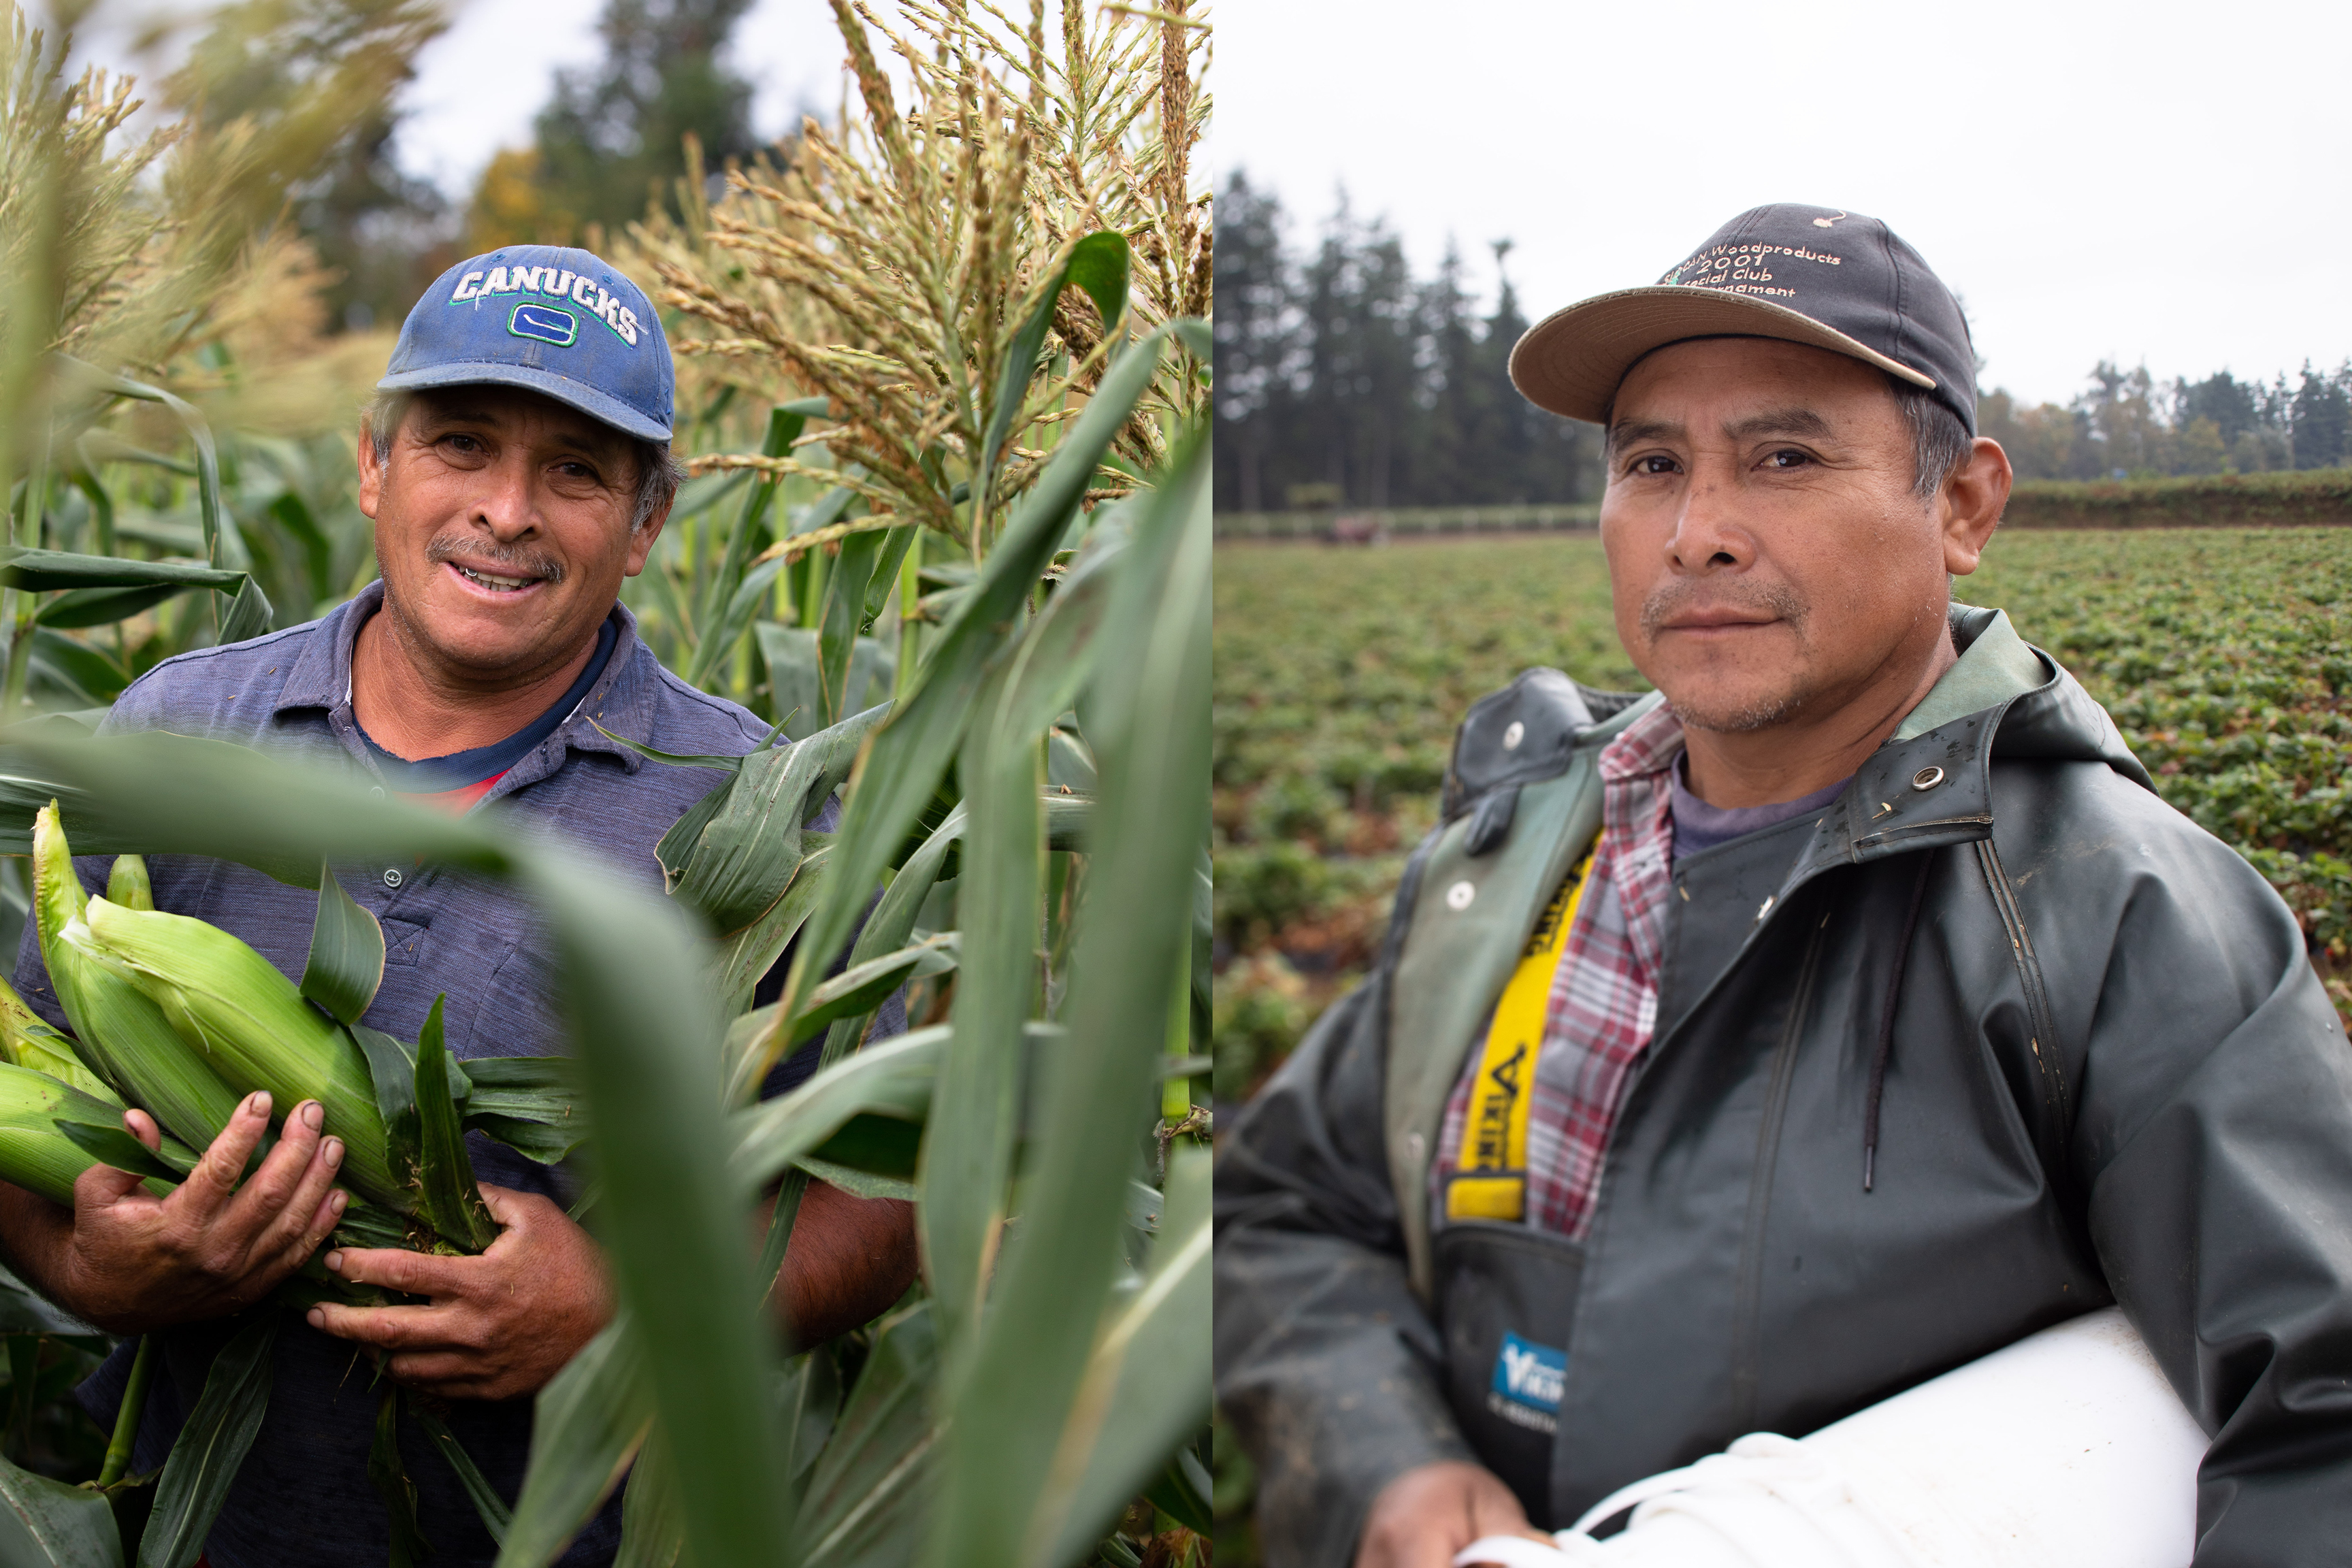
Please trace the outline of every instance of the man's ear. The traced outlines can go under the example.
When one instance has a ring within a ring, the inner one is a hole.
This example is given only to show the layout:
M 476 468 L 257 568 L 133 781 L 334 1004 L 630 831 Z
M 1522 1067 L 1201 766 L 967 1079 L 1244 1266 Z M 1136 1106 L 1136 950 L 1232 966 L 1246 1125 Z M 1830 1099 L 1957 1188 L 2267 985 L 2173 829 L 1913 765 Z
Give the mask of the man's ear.
M 676 500 L 674 492 L 643 525 L 633 531 L 625 565 L 625 575 L 633 577 L 640 574 Z
M 363 515 L 374 520 L 377 516 L 384 479 L 383 466 L 379 462 L 373 432 L 364 417 L 360 427 L 356 456 L 359 483 L 357 505 Z
M 1948 574 L 1957 576 L 1972 574 L 1998 525 L 2012 487 L 2013 474 L 2009 459 L 1997 441 L 1979 437 L 1969 456 L 1947 478 L 1937 501 Z

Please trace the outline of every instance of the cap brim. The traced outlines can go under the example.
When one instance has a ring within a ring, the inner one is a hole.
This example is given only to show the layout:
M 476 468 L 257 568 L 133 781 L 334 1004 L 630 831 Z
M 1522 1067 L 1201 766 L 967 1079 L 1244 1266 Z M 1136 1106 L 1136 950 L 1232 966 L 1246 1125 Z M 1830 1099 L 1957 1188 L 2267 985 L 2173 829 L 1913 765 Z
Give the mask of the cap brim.
M 543 394 L 640 440 L 661 442 L 671 440 L 671 428 L 652 420 L 602 390 L 548 370 L 498 362 L 446 362 L 421 369 L 386 376 L 376 384 L 379 391 L 399 392 L 475 384 L 509 385 Z
M 1529 329 L 1515 345 L 1507 363 L 1511 381 L 1532 403 L 1558 415 L 1594 423 L 1601 423 L 1625 374 L 1643 356 L 1672 342 L 1708 336 L 1758 336 L 1801 343 L 1850 356 L 1925 389 L 1936 389 L 1937 380 L 1794 310 L 1745 295 L 1681 285 L 1636 288 L 1598 296 L 1554 313 Z

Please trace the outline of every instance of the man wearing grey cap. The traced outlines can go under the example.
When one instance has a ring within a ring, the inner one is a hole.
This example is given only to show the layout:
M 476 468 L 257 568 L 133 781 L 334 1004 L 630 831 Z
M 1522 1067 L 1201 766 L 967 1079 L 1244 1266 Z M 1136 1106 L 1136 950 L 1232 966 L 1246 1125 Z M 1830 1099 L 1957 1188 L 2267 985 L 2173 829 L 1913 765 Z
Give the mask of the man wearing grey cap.
M 1374 974 L 1331 1010 L 1227 1132 L 1218 1171 L 1218 1397 L 1258 1461 L 1268 1563 L 1438 1568 L 1477 1537 L 1563 1527 L 1613 1489 L 1765 1430 L 1797 1437 L 2067 1318 L 2117 1303 L 2210 1441 L 2195 1499 L 2200 1568 L 2336 1561 L 2352 1521 L 2352 1055 L 2288 910 L 2242 859 L 2161 802 L 2105 712 L 2002 616 L 1952 601 L 1999 523 L 2011 473 L 1999 445 L 1977 436 L 1972 348 L 1958 302 L 1916 253 L 1876 219 L 1787 204 L 1743 213 L 1652 284 L 1588 300 L 1533 327 L 1512 354 L 1513 382 L 1539 406 L 1607 427 L 1602 528 L 1620 639 L 1654 693 L 1609 693 L 1533 669 L 1465 716 L 1445 782 L 1444 821 L 1412 856 Z
M 168 730 L 259 745 L 362 773 L 372 787 L 455 812 L 491 809 L 509 831 L 548 837 L 661 891 L 655 843 L 722 774 L 648 760 L 625 742 L 678 756 L 743 755 L 765 742 L 769 726 L 663 669 L 617 597 L 659 536 L 680 474 L 670 455 L 674 369 L 656 310 L 632 281 L 588 251 L 530 245 L 463 261 L 431 285 L 410 313 L 358 443 L 361 506 L 373 520 L 381 580 L 318 622 L 163 662 L 124 692 L 105 727 Z M 615 1302 L 581 1181 L 478 1137 L 468 1149 L 500 1236 L 478 1258 L 337 1247 L 321 1261 L 342 1279 L 404 1293 L 404 1303 L 371 1310 L 322 1304 L 276 1338 L 268 1413 L 205 1545 L 209 1568 L 291 1568 L 385 1561 L 394 1533 L 369 1461 L 380 1393 L 370 1363 L 431 1401 L 491 1486 L 509 1505 L 521 1487 L 536 1393 L 611 1319 Z M 0 1185 L 0 1241 L 21 1273 L 82 1319 L 125 1336 L 159 1331 L 163 1363 L 141 1418 L 133 1469 L 155 1470 L 195 1405 L 234 1313 L 261 1300 L 316 1249 L 339 1214 L 337 1129 L 311 1104 L 283 1107 L 283 1136 L 247 1181 L 211 1182 L 212 1159 L 169 1199 L 148 1198 L 133 1176 L 93 1166 L 68 1211 Z M 335 867 L 338 880 L 383 927 L 387 965 L 365 1024 L 415 1040 L 439 997 L 447 1045 L 459 1058 L 562 1054 L 568 1047 L 551 953 L 526 900 L 501 886 L 430 863 Z M 902 1295 L 916 1273 L 910 1205 L 810 1184 L 772 1299 L 788 1331 L 805 1345 L 867 1321 Z M 150 860 L 156 907 L 223 926 L 293 975 L 302 973 L 317 900 L 243 867 L 184 856 Z M 411 1423 L 399 1435 L 414 1506 L 437 1564 L 488 1567 L 499 1553 L 451 1461 Z M 272 1117 L 266 1093 L 246 1104 L 220 1140 L 221 1170 L 241 1171 Z M 611 1562 L 621 1539 L 616 1497 L 561 1557 L 567 1568 Z M 64 1022 L 30 929 L 16 970 L 19 990 L 55 1024 Z M 109 1426 L 130 1371 L 128 1344 L 80 1392 Z M 814 1052 L 779 1068 L 771 1094 L 809 1077 Z M 877 1014 L 876 1035 L 905 1027 L 895 998 Z M 103 889 L 109 859 L 80 861 L 84 882 Z M 153 1144 L 153 1123 L 133 1111 L 132 1129 Z

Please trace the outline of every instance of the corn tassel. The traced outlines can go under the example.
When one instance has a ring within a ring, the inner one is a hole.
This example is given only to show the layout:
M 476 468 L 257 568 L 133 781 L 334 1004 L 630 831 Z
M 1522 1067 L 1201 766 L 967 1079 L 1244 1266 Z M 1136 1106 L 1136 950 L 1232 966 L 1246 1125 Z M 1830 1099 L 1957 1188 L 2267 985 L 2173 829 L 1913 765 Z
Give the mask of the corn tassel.
M 53 987 L 73 1031 L 80 1061 L 124 1100 L 151 1112 L 165 1131 L 196 1147 L 206 1147 L 229 1122 L 241 1098 L 200 1054 L 193 1050 L 123 968 L 90 943 L 83 917 L 89 900 L 73 868 L 71 853 L 54 801 L 37 814 L 34 830 L 35 909 L 39 943 Z M 129 873 L 120 857 L 115 868 L 130 891 Z M 138 865 L 136 881 L 145 885 L 144 866 Z
M 345 1142 L 342 1179 L 360 1193 L 404 1214 L 415 1211 L 418 1194 L 394 1181 L 384 1130 L 366 1061 L 352 1040 L 310 1004 L 283 973 L 234 935 L 196 919 L 164 912 L 130 910 L 103 899 L 90 899 L 81 925 L 94 949 L 109 956 L 236 1094 L 267 1089 L 282 1113 L 304 1100 L 317 1100 L 325 1110 L 326 1131 Z

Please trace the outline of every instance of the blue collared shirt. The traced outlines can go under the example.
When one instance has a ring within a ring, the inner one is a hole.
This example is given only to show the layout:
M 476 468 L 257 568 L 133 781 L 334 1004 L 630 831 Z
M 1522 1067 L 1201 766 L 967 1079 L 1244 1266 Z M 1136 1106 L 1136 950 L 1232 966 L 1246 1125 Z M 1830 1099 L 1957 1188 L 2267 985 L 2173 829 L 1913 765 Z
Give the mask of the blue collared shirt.
M 616 640 L 603 674 L 547 738 L 512 764 L 475 809 L 499 815 L 515 832 L 549 836 L 659 891 L 663 877 L 653 850 L 661 835 L 724 774 L 648 761 L 596 728 L 674 754 L 742 754 L 758 748 L 770 728 L 742 708 L 692 688 L 663 668 L 637 636 L 634 616 L 615 605 Z M 445 1037 L 459 1058 L 565 1052 L 553 964 L 535 915 L 516 889 L 470 873 L 405 862 L 335 867 L 338 882 L 382 923 L 388 950 L 383 984 L 363 1022 L 413 1041 L 436 996 L 445 996 Z M 277 1345 L 271 1408 L 207 1544 L 212 1568 L 289 1568 L 385 1560 L 388 1525 L 364 1470 L 377 1399 L 373 1370 L 354 1347 L 288 1318 Z M 383 602 L 380 582 L 319 621 L 240 644 L 186 654 L 162 663 L 123 692 L 106 721 L 107 730 L 163 730 L 260 746 L 359 773 L 372 788 L 387 789 L 352 710 L 352 655 L 357 630 Z M 161 855 L 148 860 L 158 908 L 206 920 L 241 937 L 294 979 L 305 968 L 317 896 L 230 862 Z M 402 1447 L 437 1568 L 491 1563 L 497 1552 L 446 1461 L 409 1426 Z M 226 1332 L 198 1324 L 166 1338 L 172 1376 L 153 1384 L 134 1458 L 138 1470 L 159 1467 Z M 510 1503 L 520 1490 L 532 1414 L 530 1400 L 456 1405 L 447 1419 L 470 1455 Z M 479 1179 L 571 1203 L 578 1194 L 571 1179 L 474 1133 L 468 1142 Z M 29 921 L 16 970 L 19 991 L 52 1022 L 63 1025 Z M 617 1500 L 560 1561 L 572 1566 L 608 1563 L 618 1544 Z M 127 1345 L 85 1387 L 85 1400 L 110 1420 L 127 1371 Z M 86 886 L 101 891 L 111 860 L 93 856 L 76 863 Z M 905 1027 L 895 1003 L 875 1024 L 877 1037 Z M 837 805 L 812 826 L 832 829 Z

